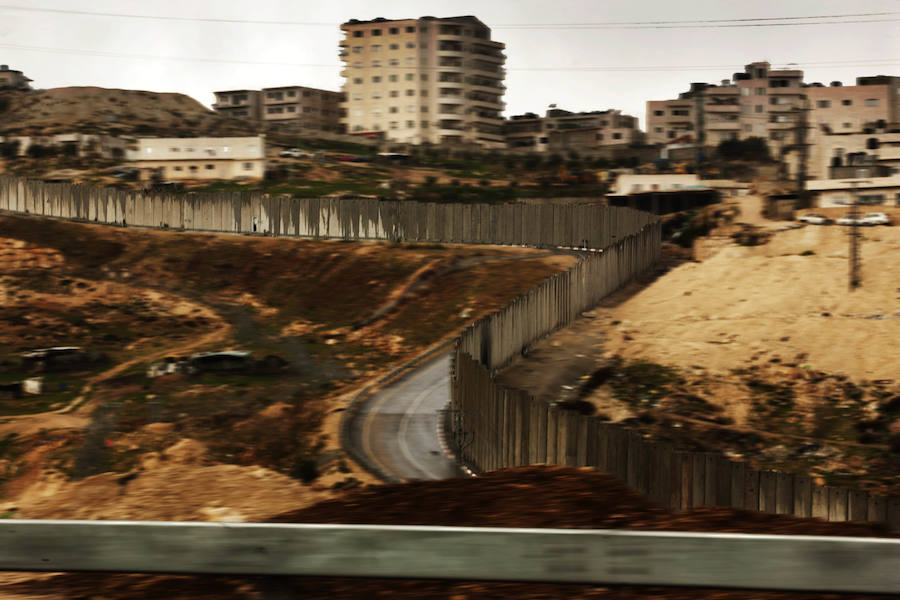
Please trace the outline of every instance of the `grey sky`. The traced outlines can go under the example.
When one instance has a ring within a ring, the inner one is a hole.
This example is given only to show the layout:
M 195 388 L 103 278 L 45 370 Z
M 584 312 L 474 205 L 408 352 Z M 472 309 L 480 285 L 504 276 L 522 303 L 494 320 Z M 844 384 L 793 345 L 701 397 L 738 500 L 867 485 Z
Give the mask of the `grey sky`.
M 83 85 L 185 93 L 208 105 L 215 90 L 301 85 L 339 90 L 341 82 L 338 56 L 339 24 L 349 19 L 396 18 L 473 14 L 494 29 L 493 38 L 507 44 L 507 115 L 543 111 L 551 103 L 573 110 L 617 108 L 639 117 L 644 127 L 646 100 L 671 98 L 688 87 L 689 81 L 719 81 L 754 60 L 767 60 L 777 67 L 795 63 L 806 72 L 806 81 L 852 80 L 859 75 L 900 74 L 900 0 L 796 0 L 741 2 L 732 0 L 654 1 L 504 0 L 480 1 L 396 0 L 380 3 L 352 0 L 306 2 L 299 0 L 156 0 L 152 3 L 133 0 L 0 0 L 0 61 L 25 72 L 41 88 Z M 519 29 L 502 26 L 516 24 L 578 24 L 600 22 L 727 19 L 821 15 L 871 12 L 897 12 L 869 23 L 737 28 L 648 29 Z M 168 21 L 24 12 L 3 7 L 13 6 L 169 16 L 327 23 L 323 26 L 277 25 Z M 140 56 L 218 59 L 235 63 L 199 62 Z M 590 67 L 612 67 L 629 70 L 594 70 Z M 291 64 L 243 64 L 239 62 Z

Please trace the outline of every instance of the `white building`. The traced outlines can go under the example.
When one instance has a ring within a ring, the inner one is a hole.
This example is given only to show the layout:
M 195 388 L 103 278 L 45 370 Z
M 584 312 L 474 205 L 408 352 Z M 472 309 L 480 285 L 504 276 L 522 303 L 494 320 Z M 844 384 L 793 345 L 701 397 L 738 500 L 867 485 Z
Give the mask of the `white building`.
M 816 205 L 820 207 L 843 206 L 849 205 L 853 202 L 854 190 L 857 196 L 857 202 L 861 205 L 881 205 L 896 206 L 900 205 L 900 175 L 884 177 L 813 180 L 807 181 L 807 190 L 818 199 Z
M 143 181 L 155 177 L 164 180 L 261 180 L 265 173 L 265 135 L 251 137 L 205 138 L 140 138 L 133 149 L 128 152 L 128 159 L 140 170 Z
M 693 189 L 706 189 L 710 187 L 703 183 L 696 174 L 664 174 L 623 174 L 618 176 L 611 192 L 614 195 L 626 195 L 638 193 L 661 191 L 669 191 Z

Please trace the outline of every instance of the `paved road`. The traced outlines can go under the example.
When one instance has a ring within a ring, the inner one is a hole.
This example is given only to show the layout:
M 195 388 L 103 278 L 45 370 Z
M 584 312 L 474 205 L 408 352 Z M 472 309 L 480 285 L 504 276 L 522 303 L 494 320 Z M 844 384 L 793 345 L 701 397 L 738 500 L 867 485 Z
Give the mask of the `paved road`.
M 461 476 L 462 472 L 453 460 L 443 455 L 438 438 L 439 411 L 447 406 L 450 398 L 449 368 L 450 360 L 449 353 L 417 369 L 412 374 L 380 391 L 361 407 L 352 434 L 355 444 L 385 472 L 401 479 L 440 479 Z

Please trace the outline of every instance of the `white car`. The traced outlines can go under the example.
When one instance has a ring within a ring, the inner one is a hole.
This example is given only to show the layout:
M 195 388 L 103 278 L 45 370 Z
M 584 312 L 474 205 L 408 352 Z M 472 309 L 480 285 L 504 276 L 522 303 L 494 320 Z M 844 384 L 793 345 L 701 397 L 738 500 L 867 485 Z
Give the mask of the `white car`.
M 803 222 L 813 224 L 821 225 L 825 225 L 833 223 L 833 220 L 829 218 L 824 215 L 816 213 L 807 213 L 800 216 L 797 220 Z
M 888 215 L 884 213 L 877 212 L 875 213 L 869 213 L 862 217 L 862 223 L 866 225 L 891 225 L 891 220 Z
M 308 153 L 296 148 L 281 151 L 279 155 L 280 157 L 297 158 L 307 158 L 312 156 Z

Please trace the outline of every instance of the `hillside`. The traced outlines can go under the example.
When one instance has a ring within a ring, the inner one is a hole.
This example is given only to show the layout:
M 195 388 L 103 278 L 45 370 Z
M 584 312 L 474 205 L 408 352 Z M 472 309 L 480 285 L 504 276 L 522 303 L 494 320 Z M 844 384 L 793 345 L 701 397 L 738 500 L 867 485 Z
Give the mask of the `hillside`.
M 182 94 L 87 87 L 67 87 L 30 92 L 11 91 L 0 93 L 0 107 L 7 106 L 5 111 L 0 112 L 0 135 L 49 135 L 74 132 L 87 133 L 129 134 L 163 136 L 253 134 L 253 128 L 242 122 L 220 116 L 188 96 Z

